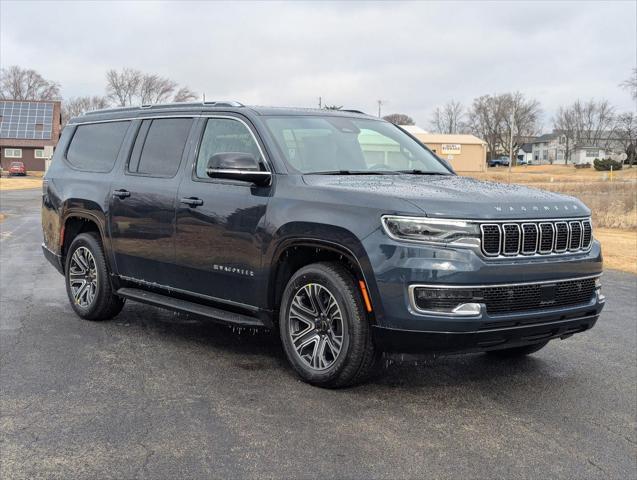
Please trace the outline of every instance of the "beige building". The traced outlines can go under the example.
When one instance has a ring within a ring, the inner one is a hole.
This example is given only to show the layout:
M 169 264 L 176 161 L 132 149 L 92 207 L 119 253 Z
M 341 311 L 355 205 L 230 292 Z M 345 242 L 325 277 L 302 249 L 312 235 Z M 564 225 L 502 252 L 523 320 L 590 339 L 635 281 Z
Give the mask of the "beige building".
M 486 157 L 487 147 L 486 142 L 472 135 L 458 134 L 433 134 L 427 133 L 419 127 L 411 126 L 400 126 L 414 136 L 440 157 L 448 161 L 456 171 L 463 172 L 480 172 L 486 170 Z

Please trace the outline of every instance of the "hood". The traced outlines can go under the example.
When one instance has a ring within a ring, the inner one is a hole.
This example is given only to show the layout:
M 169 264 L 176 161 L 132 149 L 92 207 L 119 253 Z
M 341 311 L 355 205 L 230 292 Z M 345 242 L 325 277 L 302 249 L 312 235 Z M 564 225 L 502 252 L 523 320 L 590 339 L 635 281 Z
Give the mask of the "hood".
M 342 192 L 356 192 L 362 195 L 380 196 L 402 199 L 418 209 L 415 213 L 424 213 L 430 217 L 469 219 L 531 219 L 581 217 L 590 215 L 590 210 L 579 200 L 573 197 L 514 184 L 507 184 L 479 181 L 468 177 L 454 176 L 394 175 L 344 175 L 340 176 L 316 175 L 304 175 L 304 181 L 309 186 Z

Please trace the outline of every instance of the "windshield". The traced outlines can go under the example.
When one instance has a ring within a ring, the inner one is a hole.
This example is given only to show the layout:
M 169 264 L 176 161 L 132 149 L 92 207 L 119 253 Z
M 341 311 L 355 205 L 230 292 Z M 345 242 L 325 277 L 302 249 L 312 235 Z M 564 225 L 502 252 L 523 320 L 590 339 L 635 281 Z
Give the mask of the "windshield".
M 378 174 L 407 173 L 430 174 L 451 174 L 449 170 L 430 152 L 421 144 L 390 123 L 369 119 L 350 118 L 333 116 L 274 116 L 265 119 L 267 127 L 275 139 L 290 169 L 295 172 L 306 174 Z

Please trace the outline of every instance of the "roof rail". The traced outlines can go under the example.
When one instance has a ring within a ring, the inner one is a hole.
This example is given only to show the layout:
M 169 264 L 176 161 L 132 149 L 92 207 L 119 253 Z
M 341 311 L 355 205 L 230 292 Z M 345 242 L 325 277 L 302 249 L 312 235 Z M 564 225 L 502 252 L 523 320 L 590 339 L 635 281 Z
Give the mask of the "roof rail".
M 216 106 L 223 107 L 241 107 L 245 106 L 241 103 L 237 101 L 204 101 L 203 104 L 206 105 Z
M 359 110 L 351 109 L 341 109 L 340 111 L 351 113 L 356 113 L 365 115 L 369 115 L 364 112 Z
M 244 105 L 236 101 L 205 101 L 203 102 L 177 102 L 157 104 L 145 104 L 138 106 L 112 107 L 85 112 L 83 115 L 89 115 L 113 112 L 123 112 L 143 109 L 168 108 L 178 108 L 182 106 L 200 106 L 202 105 L 218 107 L 243 107 Z

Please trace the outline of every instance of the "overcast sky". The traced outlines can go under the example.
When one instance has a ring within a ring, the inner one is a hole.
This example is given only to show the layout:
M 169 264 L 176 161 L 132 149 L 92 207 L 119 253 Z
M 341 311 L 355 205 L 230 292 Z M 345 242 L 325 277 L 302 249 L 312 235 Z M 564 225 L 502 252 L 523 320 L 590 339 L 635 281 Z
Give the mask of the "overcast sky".
M 452 98 L 467 104 L 478 95 L 518 90 L 540 101 L 545 112 L 545 129 L 550 129 L 553 112 L 561 104 L 580 98 L 607 98 L 620 110 L 636 109 L 628 93 L 617 86 L 637 64 L 637 2 L 456 2 L 296 3 L 204 2 L 41 2 L 0 0 L 0 62 L 3 67 L 15 64 L 33 69 L 61 84 L 64 97 L 104 93 L 104 73 L 111 68 L 131 67 L 165 75 L 213 99 L 235 99 L 245 103 L 264 105 L 316 106 L 321 95 L 325 102 L 376 113 L 376 100 L 384 99 L 383 114 L 399 112 L 411 115 L 421 127 L 428 127 L 432 108 Z

